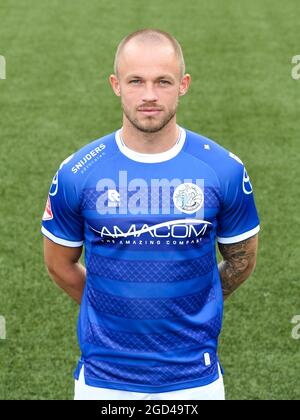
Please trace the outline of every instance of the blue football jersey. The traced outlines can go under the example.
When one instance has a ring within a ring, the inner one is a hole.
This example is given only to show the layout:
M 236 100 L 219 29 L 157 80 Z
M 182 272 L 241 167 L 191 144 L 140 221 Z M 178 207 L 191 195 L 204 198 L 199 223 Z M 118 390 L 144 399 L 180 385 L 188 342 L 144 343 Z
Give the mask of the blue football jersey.
M 53 179 L 42 224 L 42 233 L 55 243 L 70 247 L 84 246 L 87 278 L 78 321 L 78 333 L 81 355 L 75 374 L 76 379 L 83 364 L 86 385 L 139 392 L 164 392 L 209 384 L 218 378 L 218 365 L 217 346 L 222 323 L 223 305 L 222 290 L 216 256 L 216 243 L 231 244 L 247 239 L 259 232 L 259 222 L 249 177 L 241 160 L 211 140 L 179 126 L 180 135 L 175 145 L 168 151 L 156 154 L 136 153 L 124 144 L 119 130 L 89 144 L 63 162 Z

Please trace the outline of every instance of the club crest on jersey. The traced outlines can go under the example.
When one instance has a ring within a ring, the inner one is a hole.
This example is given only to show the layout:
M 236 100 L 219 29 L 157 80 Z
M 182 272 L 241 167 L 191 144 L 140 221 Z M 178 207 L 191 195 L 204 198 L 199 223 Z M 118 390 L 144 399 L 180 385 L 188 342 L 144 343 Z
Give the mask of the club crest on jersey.
M 53 213 L 52 213 L 50 197 L 48 195 L 48 197 L 45 209 L 42 220 L 45 221 L 54 219 L 53 218 Z
M 202 189 L 198 185 L 191 183 L 185 183 L 178 186 L 175 190 L 173 195 L 173 199 L 175 207 L 182 212 L 187 214 L 191 214 L 196 212 L 203 206 L 204 200 L 204 195 Z

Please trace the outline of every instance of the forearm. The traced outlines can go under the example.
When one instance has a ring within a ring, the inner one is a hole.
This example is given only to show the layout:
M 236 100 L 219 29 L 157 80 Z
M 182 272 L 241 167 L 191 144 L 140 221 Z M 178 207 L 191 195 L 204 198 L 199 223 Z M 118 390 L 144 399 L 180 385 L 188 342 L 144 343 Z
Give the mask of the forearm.
M 233 263 L 230 261 L 223 261 L 218 264 L 218 266 L 221 279 L 223 295 L 225 301 L 237 288 L 241 286 L 244 281 L 250 276 L 253 270 L 246 270 L 241 267 L 239 268 Z
M 63 269 L 55 268 L 57 269 L 50 269 L 48 266 L 48 272 L 50 276 L 60 288 L 62 288 L 76 303 L 80 304 L 81 302 L 86 280 L 86 270 L 84 266 L 78 262 L 63 267 Z
M 228 298 L 252 273 L 255 269 L 258 240 L 257 235 L 253 237 L 235 244 L 227 245 L 219 244 L 219 248 L 223 258 L 218 267 L 221 279 L 224 300 Z

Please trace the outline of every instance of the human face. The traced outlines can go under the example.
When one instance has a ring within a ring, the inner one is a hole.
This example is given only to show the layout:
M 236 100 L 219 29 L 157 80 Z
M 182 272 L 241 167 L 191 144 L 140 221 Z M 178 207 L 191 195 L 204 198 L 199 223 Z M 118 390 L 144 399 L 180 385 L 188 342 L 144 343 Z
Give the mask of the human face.
M 187 92 L 190 81 L 190 75 L 186 75 L 182 78 L 180 72 L 179 62 L 171 46 L 167 43 L 157 44 L 145 44 L 134 42 L 130 42 L 125 47 L 119 58 L 118 69 L 118 76 L 114 75 L 110 75 L 110 81 L 116 95 L 121 97 L 121 102 L 123 110 L 125 122 L 130 124 L 140 131 L 148 133 L 154 133 L 160 131 L 171 121 L 176 122 L 176 113 L 179 101 L 179 96 L 183 95 Z

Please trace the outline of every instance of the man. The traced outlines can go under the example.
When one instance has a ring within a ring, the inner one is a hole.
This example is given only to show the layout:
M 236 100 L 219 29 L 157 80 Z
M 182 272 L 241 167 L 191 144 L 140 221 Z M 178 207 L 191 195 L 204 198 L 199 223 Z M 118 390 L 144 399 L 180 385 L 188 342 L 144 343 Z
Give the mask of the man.
M 255 266 L 259 225 L 250 180 L 240 159 L 210 140 L 177 125 L 176 114 L 179 97 L 187 93 L 192 77 L 186 73 L 181 47 L 171 35 L 162 31 L 147 29 L 132 33 L 121 42 L 116 53 L 114 74 L 109 77 L 114 94 L 121 98 L 123 113 L 122 128 L 91 143 L 64 161 L 53 180 L 43 220 L 42 232 L 45 236 L 45 260 L 50 276 L 81 306 L 78 325 L 79 342 L 82 354 L 75 373 L 75 399 L 224 399 L 224 388 L 217 353 L 217 343 L 222 321 L 223 301 L 248 278 Z M 216 239 L 223 259 L 218 268 L 215 249 Z M 85 268 L 78 262 L 85 244 Z

